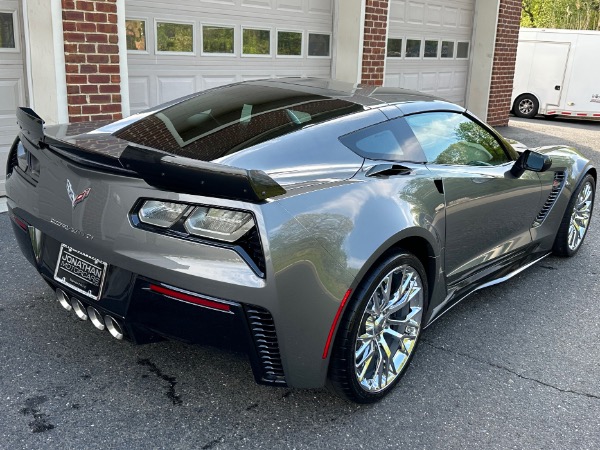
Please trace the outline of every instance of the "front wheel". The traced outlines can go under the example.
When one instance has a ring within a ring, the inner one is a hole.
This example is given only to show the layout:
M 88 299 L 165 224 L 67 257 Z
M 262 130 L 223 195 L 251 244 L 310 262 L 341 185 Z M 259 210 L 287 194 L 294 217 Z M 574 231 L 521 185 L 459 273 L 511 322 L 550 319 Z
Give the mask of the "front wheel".
M 581 246 L 588 230 L 593 210 L 595 191 L 595 179 L 588 173 L 572 195 L 558 230 L 553 249 L 555 255 L 569 257 L 575 255 Z
M 426 309 L 428 290 L 424 268 L 419 259 L 410 253 L 400 252 L 387 258 L 375 266 L 353 295 L 350 303 L 339 328 L 332 355 L 329 373 L 330 385 L 337 394 L 359 403 L 372 403 L 384 397 L 397 383 L 406 370 L 415 352 L 422 328 L 422 323 Z

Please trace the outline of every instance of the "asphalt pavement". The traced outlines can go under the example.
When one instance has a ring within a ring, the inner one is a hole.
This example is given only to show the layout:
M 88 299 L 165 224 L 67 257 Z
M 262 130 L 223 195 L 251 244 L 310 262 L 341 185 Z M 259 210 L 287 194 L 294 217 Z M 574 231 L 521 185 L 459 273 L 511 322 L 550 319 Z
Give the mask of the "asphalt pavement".
M 140 346 L 116 340 L 63 310 L 54 299 L 53 293 L 19 253 L 6 212 L 0 218 L 0 448 L 86 448 L 189 448 L 210 449 L 233 448 L 457 448 L 600 449 L 600 219 L 597 207 L 585 244 L 575 259 L 549 257 L 505 283 L 480 291 L 466 299 L 424 332 L 422 344 L 400 385 L 383 402 L 368 406 L 351 405 L 323 390 L 301 390 L 256 386 L 246 356 L 172 341 Z M 531 146 L 560 143 L 576 146 L 600 167 L 600 123 L 530 120 L 514 120 L 499 132 Z

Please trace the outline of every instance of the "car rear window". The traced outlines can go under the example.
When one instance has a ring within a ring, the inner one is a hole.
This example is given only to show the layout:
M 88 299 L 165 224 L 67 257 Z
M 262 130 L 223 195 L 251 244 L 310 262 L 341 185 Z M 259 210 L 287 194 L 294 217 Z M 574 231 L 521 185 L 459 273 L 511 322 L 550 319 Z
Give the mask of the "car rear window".
M 138 144 L 161 150 L 178 155 L 206 161 L 211 161 L 263 142 L 279 137 L 307 126 L 363 110 L 362 106 L 340 99 L 317 95 L 300 91 L 252 84 L 239 84 L 209 91 L 193 97 L 148 116 L 115 133 L 117 137 Z

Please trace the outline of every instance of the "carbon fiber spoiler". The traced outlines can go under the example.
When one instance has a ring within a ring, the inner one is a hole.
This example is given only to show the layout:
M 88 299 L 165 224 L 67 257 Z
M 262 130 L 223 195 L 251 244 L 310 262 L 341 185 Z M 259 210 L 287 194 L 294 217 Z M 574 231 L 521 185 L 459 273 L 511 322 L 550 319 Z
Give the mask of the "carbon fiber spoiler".
M 153 149 L 139 146 L 129 145 L 121 155 L 120 160 L 125 169 L 134 171 L 149 184 L 158 188 L 183 193 L 240 200 L 257 203 L 287 192 L 263 171 L 242 169 L 173 155 Z
M 261 170 L 249 170 L 177 156 L 151 148 L 128 144 L 118 158 L 109 157 L 91 148 L 80 147 L 54 138 L 44 133 L 44 121 L 30 108 L 21 107 L 16 110 L 17 120 L 23 136 L 39 148 L 45 148 L 78 164 L 99 170 L 120 173 L 124 175 L 142 178 L 147 184 L 162 190 L 188 194 L 237 200 L 258 203 L 286 193 L 285 189 Z

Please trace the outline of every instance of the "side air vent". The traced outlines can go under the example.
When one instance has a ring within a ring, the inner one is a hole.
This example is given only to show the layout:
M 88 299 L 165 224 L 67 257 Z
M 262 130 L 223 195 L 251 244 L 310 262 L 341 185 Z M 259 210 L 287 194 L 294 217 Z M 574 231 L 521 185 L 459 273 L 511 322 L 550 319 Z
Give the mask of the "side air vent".
M 565 183 L 566 176 L 565 172 L 556 172 L 554 177 L 553 186 L 551 192 L 548 197 L 543 207 L 537 216 L 532 225 L 532 227 L 539 227 L 544 221 L 548 215 L 555 203 Z
M 271 384 L 285 386 L 286 382 L 280 355 L 274 321 L 270 313 L 266 310 L 262 308 L 254 306 L 248 306 L 246 309 L 246 314 L 252 335 L 254 341 L 260 374 L 257 377 L 257 381 L 267 384 Z
M 265 263 L 265 259 L 260 239 L 259 234 L 256 227 L 255 227 L 237 242 L 240 247 L 247 253 L 250 258 L 256 265 L 260 272 L 264 275 L 266 270 Z
M 6 175 L 7 179 L 12 173 L 14 168 L 18 165 L 17 152 L 17 145 L 13 145 L 9 152 L 7 164 L 6 169 Z

